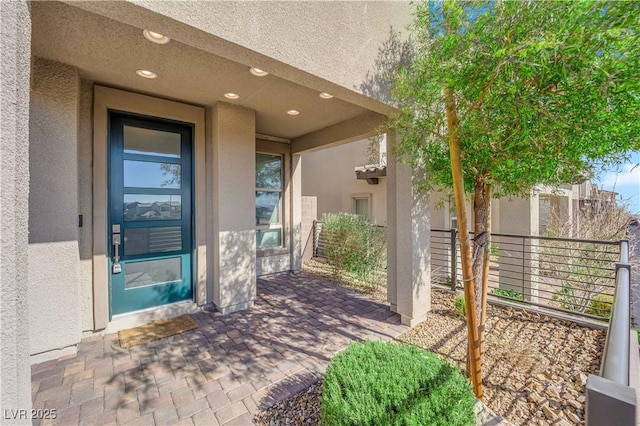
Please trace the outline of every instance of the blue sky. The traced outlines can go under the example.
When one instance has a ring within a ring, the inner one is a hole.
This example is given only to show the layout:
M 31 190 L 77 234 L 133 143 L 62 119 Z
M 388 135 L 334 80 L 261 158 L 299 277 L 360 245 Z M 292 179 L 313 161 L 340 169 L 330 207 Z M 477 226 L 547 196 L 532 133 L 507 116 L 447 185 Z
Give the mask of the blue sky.
M 597 179 L 594 179 L 594 183 L 598 183 L 598 187 L 608 190 L 613 190 L 619 193 L 619 199 L 621 199 L 622 204 L 627 205 L 627 209 L 632 213 L 640 214 L 640 151 L 632 154 L 630 163 L 620 165 L 618 169 L 612 169 L 606 172 L 601 173 Z

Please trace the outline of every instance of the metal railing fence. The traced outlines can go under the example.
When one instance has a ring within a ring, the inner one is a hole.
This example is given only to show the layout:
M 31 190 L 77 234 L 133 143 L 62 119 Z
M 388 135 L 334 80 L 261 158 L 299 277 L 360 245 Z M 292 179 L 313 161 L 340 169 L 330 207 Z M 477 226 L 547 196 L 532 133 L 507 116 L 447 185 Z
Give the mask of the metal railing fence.
M 616 263 L 620 259 L 623 242 L 493 233 L 491 237 L 489 287 L 489 293 L 492 298 L 545 310 L 558 312 L 587 319 L 606 322 L 611 314 L 616 286 Z M 462 288 L 462 272 L 457 230 L 431 229 L 431 276 L 433 284 L 446 286 L 454 290 Z M 324 257 L 325 245 L 321 221 L 315 221 L 313 233 L 313 257 Z
M 564 313 L 593 320 L 606 321 L 610 315 L 616 284 L 616 263 L 619 258 L 622 242 L 495 233 L 491 234 L 489 292 L 492 297 L 511 302 Z M 431 229 L 431 247 L 432 283 L 450 286 L 453 291 L 462 287 L 462 273 L 457 230 Z
M 313 223 L 313 257 L 318 257 L 322 258 L 325 257 L 325 239 L 323 233 L 322 235 L 322 230 L 323 222 L 316 220 Z

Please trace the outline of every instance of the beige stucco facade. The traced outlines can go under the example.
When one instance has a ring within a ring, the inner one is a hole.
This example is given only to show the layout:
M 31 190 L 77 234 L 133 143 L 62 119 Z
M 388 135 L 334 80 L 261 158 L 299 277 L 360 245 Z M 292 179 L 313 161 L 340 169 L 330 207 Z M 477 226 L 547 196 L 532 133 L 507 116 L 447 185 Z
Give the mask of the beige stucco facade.
M 357 180 L 354 167 L 367 165 L 371 160 L 368 152 L 371 142 L 368 138 L 351 143 L 303 155 L 302 182 L 302 190 L 303 196 L 312 196 L 317 198 L 317 213 L 320 220 L 325 213 L 346 212 L 355 213 L 354 199 L 363 198 L 368 200 L 370 219 L 379 224 L 386 225 L 387 221 L 387 180 L 386 176 L 378 178 L 378 184 L 370 184 L 365 180 Z
M 28 287 L 29 277 L 28 259 L 29 183 L 29 123 L 30 51 L 30 33 L 31 23 L 28 5 L 24 2 L 0 2 L 0 24 L 2 31 L 0 50 L 2 57 L 0 72 L 0 212 L 2 224 L 0 228 L 0 289 L 2 296 L 0 307 L 0 410 L 22 408 L 27 410 L 31 409 L 29 311 Z M 15 423 L 27 424 L 31 422 L 23 420 Z
M 78 241 L 78 199 L 78 161 L 80 78 L 77 69 L 59 63 L 36 58 L 33 62 L 31 85 L 30 134 L 29 247 L 29 306 L 30 352 L 33 356 L 55 348 L 64 351 L 78 342 L 81 332 L 81 314 L 80 261 Z
M 393 109 L 368 90 L 380 49 L 392 30 L 402 31 L 411 18 L 407 2 L 50 2 L 2 2 L 2 158 L 0 199 L 3 219 L 0 259 L 3 301 L 0 313 L 2 340 L 2 407 L 30 408 L 29 364 L 74 352 L 81 337 L 181 313 L 214 308 L 226 313 L 251 307 L 256 296 L 256 279 L 263 274 L 300 271 L 303 248 L 302 234 L 309 229 L 309 218 L 303 218 L 304 156 L 308 153 L 365 139 L 375 134 Z M 192 299 L 126 314 L 111 314 L 109 200 L 109 115 L 111 110 L 188 124 L 193 131 L 192 238 Z M 402 314 L 403 322 L 414 324 L 423 318 L 429 307 L 428 223 L 422 219 L 428 200 L 413 194 L 410 170 L 393 166 L 389 172 L 390 189 L 384 181 L 378 186 L 399 200 L 383 223 L 393 219 L 396 238 L 389 244 L 390 264 L 399 263 L 389 280 L 389 296 L 393 310 Z M 275 155 L 282 159 L 281 215 L 282 244 L 264 251 L 256 246 L 256 153 Z M 171 41 L 164 45 L 153 44 L 142 36 L 144 28 L 170 36 Z M 158 79 L 144 79 L 135 74 L 138 69 L 154 70 Z M 255 77 L 249 73 L 250 66 L 269 71 L 268 77 Z M 224 98 L 227 91 L 239 94 L 237 101 Z M 334 98 L 320 99 L 320 92 L 329 92 Z M 300 111 L 298 117 L 286 114 L 291 108 Z M 371 205 L 378 213 L 390 207 Z M 370 192 L 354 188 L 354 194 Z

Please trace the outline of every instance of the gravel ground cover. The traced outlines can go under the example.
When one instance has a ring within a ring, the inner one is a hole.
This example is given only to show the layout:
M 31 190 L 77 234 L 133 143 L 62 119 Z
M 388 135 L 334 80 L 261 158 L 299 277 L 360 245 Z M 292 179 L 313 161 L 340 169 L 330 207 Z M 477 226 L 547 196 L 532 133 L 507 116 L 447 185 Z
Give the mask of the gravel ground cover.
M 584 424 L 585 387 L 587 375 L 598 372 L 606 331 L 580 326 L 575 323 L 517 310 L 489 305 L 487 318 L 486 341 L 483 369 L 485 395 L 483 399 L 490 409 L 515 425 Z M 466 367 L 466 328 L 464 319 L 456 313 L 453 307 L 454 296 L 448 292 L 435 289 L 432 293 L 432 309 L 423 323 L 399 337 L 399 341 L 419 346 L 433 351 L 465 371 Z M 258 425 L 316 425 L 319 421 L 319 409 L 322 383 L 318 382 L 305 390 L 259 414 L 255 419 Z M 377 300 L 386 300 L 386 288 L 378 286 L 368 286 L 342 279 L 340 285 L 362 292 Z M 332 278 L 329 268 L 320 262 L 312 262 L 304 266 L 305 272 Z

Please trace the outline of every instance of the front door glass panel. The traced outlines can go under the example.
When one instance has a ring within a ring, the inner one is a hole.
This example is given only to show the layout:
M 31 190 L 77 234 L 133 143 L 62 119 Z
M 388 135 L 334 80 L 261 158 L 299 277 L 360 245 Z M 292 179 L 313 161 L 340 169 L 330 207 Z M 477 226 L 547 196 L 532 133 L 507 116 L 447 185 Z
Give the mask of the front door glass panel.
M 181 195 L 128 194 L 124 194 L 124 221 L 131 221 L 162 220 L 180 220 L 181 216 L 182 200 Z
M 124 186 L 130 188 L 147 188 L 170 189 L 181 189 L 181 184 L 182 168 L 181 164 L 161 162 L 124 160 Z

